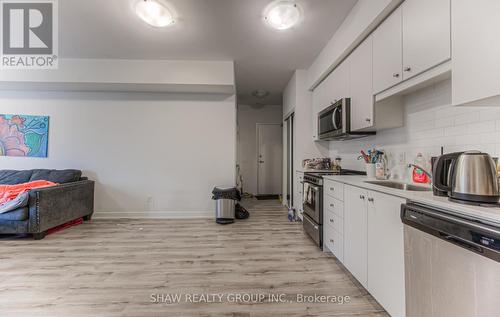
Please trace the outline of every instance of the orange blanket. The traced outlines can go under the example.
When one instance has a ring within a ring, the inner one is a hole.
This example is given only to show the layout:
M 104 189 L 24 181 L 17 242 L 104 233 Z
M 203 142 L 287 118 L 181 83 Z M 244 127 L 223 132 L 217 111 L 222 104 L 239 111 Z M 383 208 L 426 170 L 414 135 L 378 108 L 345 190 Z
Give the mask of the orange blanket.
M 23 193 L 32 189 L 39 188 L 48 187 L 57 185 L 59 184 L 43 180 L 35 181 L 26 183 L 13 185 L 0 185 L 0 205 L 8 202 L 16 198 L 18 195 Z

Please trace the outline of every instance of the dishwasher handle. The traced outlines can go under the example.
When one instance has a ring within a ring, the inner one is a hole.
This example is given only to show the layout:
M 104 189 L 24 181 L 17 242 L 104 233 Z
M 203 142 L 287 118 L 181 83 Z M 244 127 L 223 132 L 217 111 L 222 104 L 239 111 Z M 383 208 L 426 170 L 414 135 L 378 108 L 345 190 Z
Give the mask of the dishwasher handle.
M 438 232 L 441 237 L 441 238 L 449 242 L 461 247 L 477 253 L 483 254 L 484 252 L 484 248 L 468 241 L 452 235 L 442 232 Z

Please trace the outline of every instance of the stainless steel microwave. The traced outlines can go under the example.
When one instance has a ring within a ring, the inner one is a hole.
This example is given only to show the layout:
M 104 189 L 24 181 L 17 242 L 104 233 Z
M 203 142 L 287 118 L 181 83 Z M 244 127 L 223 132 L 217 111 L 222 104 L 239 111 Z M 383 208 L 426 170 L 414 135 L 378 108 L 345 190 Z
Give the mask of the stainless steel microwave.
M 344 98 L 335 102 L 330 106 L 322 111 L 318 115 L 318 135 L 320 140 L 346 140 L 364 137 L 375 134 L 375 132 L 355 132 L 351 131 L 351 98 Z

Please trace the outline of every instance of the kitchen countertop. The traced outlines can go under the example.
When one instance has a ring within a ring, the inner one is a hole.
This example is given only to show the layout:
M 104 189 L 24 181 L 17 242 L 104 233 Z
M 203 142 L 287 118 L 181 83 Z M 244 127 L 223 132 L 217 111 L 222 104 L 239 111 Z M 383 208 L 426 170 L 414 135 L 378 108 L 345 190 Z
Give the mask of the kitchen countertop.
M 302 172 L 300 173 L 311 172 L 333 172 L 333 170 L 329 169 L 331 170 L 319 170 L 309 169 L 300 168 L 296 169 L 296 172 Z
M 449 201 L 447 197 L 434 196 L 432 191 L 425 192 L 419 191 L 408 191 L 391 188 L 373 184 L 366 183 L 365 181 L 372 181 L 363 176 L 357 176 L 345 175 L 343 176 L 337 175 L 331 176 L 323 176 L 324 179 L 340 182 L 345 184 L 367 189 L 399 197 L 430 206 L 439 208 L 458 215 L 484 222 L 490 222 L 496 226 L 500 225 L 500 207 L 486 207 L 467 205 Z

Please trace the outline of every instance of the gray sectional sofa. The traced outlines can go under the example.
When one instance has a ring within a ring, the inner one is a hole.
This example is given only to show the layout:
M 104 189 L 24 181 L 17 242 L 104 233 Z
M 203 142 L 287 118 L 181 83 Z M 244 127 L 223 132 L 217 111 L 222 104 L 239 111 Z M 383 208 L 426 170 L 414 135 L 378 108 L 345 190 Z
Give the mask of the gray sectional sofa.
M 0 170 L 0 184 L 9 184 L 7 185 L 19 184 L 37 180 L 46 180 L 60 184 L 52 187 L 30 190 L 27 206 L 21 207 L 12 211 L 0 214 L 0 234 L 32 234 L 35 240 L 43 239 L 45 237 L 47 230 L 82 217 L 86 220 L 90 220 L 94 210 L 94 182 L 82 176 L 82 172 L 78 170 L 54 170 L 39 169 L 35 170 L 25 170 L 21 171 L 13 170 Z

